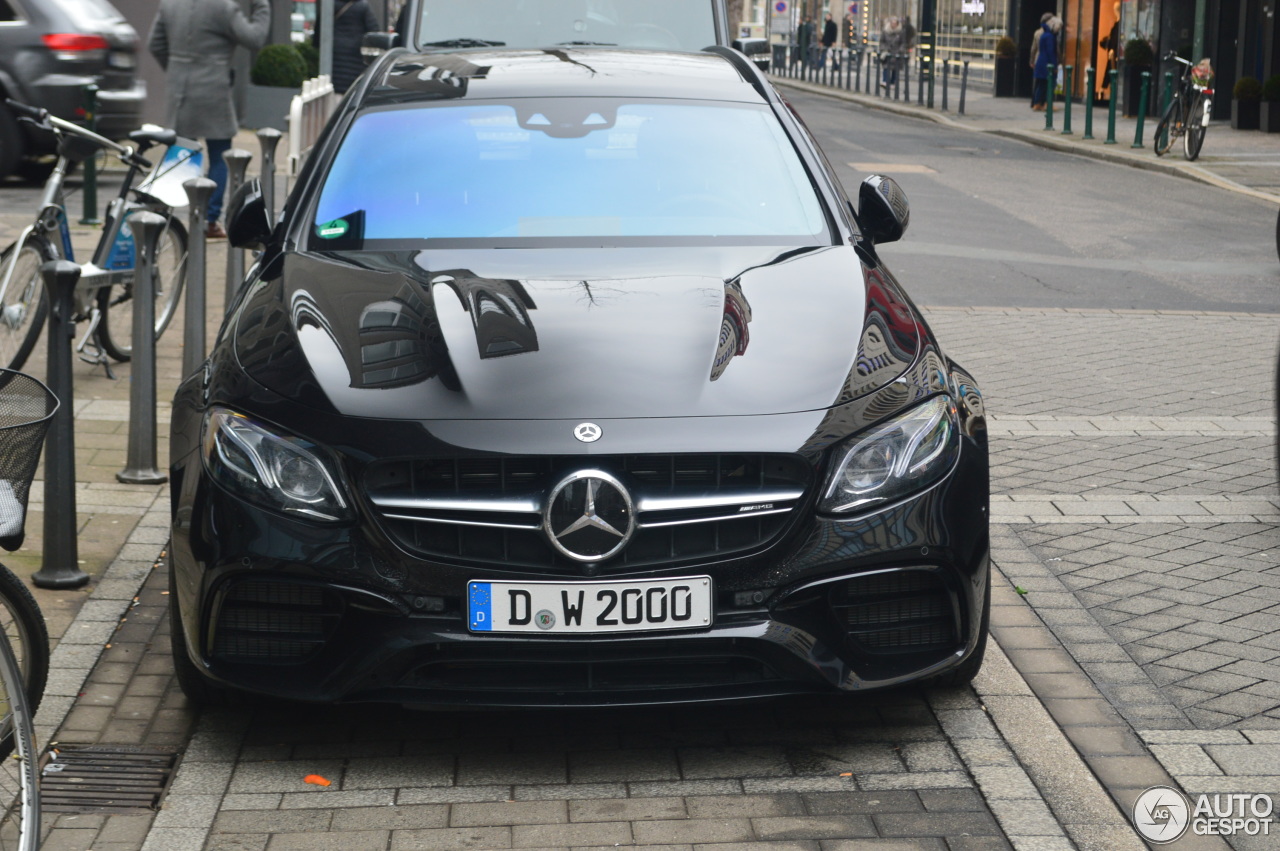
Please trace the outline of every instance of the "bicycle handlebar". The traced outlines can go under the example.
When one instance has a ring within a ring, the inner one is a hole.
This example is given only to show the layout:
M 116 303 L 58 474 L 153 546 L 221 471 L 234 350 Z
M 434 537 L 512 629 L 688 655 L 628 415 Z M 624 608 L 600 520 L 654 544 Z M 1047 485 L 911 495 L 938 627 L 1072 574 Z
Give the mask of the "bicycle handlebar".
M 4 102 L 12 110 L 54 131 L 68 132 L 89 140 L 102 147 L 113 152 L 125 162 L 144 168 L 149 168 L 152 163 L 136 153 L 132 147 L 120 144 L 84 127 L 51 115 L 48 110 L 31 106 L 6 98 Z

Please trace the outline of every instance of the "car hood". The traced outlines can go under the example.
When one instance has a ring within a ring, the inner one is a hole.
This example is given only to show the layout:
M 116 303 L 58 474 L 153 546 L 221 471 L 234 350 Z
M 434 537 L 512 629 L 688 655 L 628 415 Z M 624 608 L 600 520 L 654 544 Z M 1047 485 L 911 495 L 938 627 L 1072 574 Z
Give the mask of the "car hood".
M 239 364 L 254 381 L 303 405 L 348 416 L 419 420 L 601 419 L 779 414 L 823 409 L 850 398 L 868 306 L 868 271 L 852 247 L 770 248 L 724 248 L 373 252 L 334 254 L 288 253 L 270 263 L 239 305 L 231 328 Z

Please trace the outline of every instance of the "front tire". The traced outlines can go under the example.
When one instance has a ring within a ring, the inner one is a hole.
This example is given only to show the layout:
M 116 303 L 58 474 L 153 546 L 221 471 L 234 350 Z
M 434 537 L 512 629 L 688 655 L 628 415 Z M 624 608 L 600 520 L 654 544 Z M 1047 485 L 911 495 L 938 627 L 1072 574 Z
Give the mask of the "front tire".
M 21 160 L 25 150 L 25 146 L 21 130 L 15 118 L 8 108 L 0 105 L 0 180 L 8 176 Z
M 1204 106 L 1202 98 L 1197 98 L 1190 108 L 1184 135 L 1184 155 L 1188 161 L 1195 161 L 1199 156 L 1207 129 L 1202 123 Z
M 18 252 L 12 274 L 0 295 L 0 363 L 12 370 L 20 370 L 32 352 L 41 334 L 49 308 L 49 297 L 39 268 L 46 262 L 58 259 L 50 245 L 40 237 L 32 236 L 19 247 L 11 245 L 0 254 L 0 282 L 3 282 L 13 260 L 15 248 Z
M 169 575 L 169 595 L 170 641 L 175 677 L 184 695 L 196 706 L 229 707 L 245 704 L 246 696 L 242 693 L 217 684 L 203 675 L 191 660 L 188 654 L 184 628 L 179 606 L 175 573 L 170 554 Z M 172 554 L 172 543 L 167 550 Z
M 0 627 L 11 648 L 20 672 L 30 713 L 34 716 L 45 690 L 49 668 L 50 654 L 48 633 L 45 621 L 34 598 L 22 581 L 7 568 L 0 564 Z M 7 757 L 14 749 L 13 729 L 9 726 L 10 718 L 0 725 L 0 759 Z
M 185 280 L 188 239 L 186 228 L 174 216 L 166 216 L 167 223 L 158 240 L 155 264 L 155 339 L 159 339 L 174 317 Z M 98 292 L 98 306 L 101 316 L 97 331 L 97 339 L 104 352 L 119 363 L 131 360 L 133 315 L 133 284 L 115 284 Z
M 1162 156 L 1170 150 L 1177 136 L 1183 132 L 1185 120 L 1182 101 L 1178 99 L 1173 101 L 1158 124 L 1155 133 L 1153 147 L 1157 156 Z

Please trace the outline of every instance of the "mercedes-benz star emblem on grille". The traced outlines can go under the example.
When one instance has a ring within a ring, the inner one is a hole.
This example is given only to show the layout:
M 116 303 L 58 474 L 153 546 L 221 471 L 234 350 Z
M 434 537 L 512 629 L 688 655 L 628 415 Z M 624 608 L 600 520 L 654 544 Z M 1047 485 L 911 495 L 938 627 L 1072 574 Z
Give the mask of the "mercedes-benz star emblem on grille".
M 543 529 L 549 541 L 559 552 L 579 562 L 590 563 L 608 559 L 626 546 L 635 529 L 633 501 L 626 488 L 613 476 L 598 470 L 586 470 L 576 472 L 562 479 L 551 492 L 544 513 Z
M 601 427 L 593 423 L 588 422 L 577 425 L 574 429 L 574 436 L 582 442 L 589 443 L 597 441 L 602 435 L 602 431 Z

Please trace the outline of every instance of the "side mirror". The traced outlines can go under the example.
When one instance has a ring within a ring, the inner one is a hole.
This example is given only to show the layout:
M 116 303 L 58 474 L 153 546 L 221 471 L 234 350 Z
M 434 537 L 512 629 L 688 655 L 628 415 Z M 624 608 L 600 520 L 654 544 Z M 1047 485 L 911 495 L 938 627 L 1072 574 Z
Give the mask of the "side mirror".
M 362 58 L 366 65 L 372 64 L 382 54 L 396 46 L 397 34 L 389 32 L 371 32 L 364 35 L 361 44 L 360 50 Z
M 859 191 L 858 219 L 864 233 L 875 245 L 901 240 L 909 223 L 909 204 L 905 193 L 893 179 L 882 175 L 871 175 L 862 182 Z
M 234 194 L 228 206 L 227 219 L 228 242 L 234 247 L 261 250 L 269 239 L 273 230 L 270 214 L 267 210 L 260 180 L 256 178 L 243 183 Z

